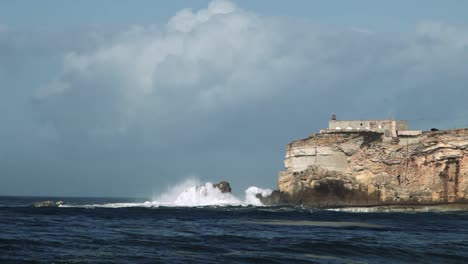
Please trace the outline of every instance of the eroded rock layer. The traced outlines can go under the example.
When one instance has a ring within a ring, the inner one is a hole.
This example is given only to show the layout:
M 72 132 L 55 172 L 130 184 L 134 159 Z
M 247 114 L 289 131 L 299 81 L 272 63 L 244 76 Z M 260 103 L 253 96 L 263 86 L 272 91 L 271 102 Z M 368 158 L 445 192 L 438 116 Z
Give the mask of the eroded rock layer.
M 400 137 L 385 141 L 380 133 L 368 132 L 329 133 L 315 134 L 306 139 L 295 141 L 287 146 L 285 164 L 286 170 L 279 173 L 278 189 L 266 203 L 283 203 L 302 204 L 312 206 L 357 206 L 391 204 L 432 204 L 468 202 L 468 129 L 427 132 L 417 136 Z

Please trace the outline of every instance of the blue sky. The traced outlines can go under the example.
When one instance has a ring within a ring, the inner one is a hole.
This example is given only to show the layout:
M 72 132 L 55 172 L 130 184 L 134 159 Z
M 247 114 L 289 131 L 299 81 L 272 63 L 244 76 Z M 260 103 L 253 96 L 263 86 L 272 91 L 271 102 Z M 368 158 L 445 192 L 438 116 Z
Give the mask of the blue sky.
M 449 0 L 442 3 L 436 0 L 414 1 L 394 0 L 396 1 L 374 0 L 342 1 L 338 0 L 323 1 L 297 0 L 293 1 L 269 0 L 250 1 L 246 0 L 239 0 L 235 2 L 243 8 L 265 16 L 285 16 L 303 19 L 309 19 L 314 22 L 331 26 L 350 26 L 363 27 L 375 30 L 390 30 L 401 31 L 402 27 L 407 27 L 425 20 L 438 20 L 457 25 L 466 26 L 468 22 L 466 15 L 467 1 L 459 0 Z M 22 29 L 47 30 L 74 28 L 100 27 L 121 28 L 133 24 L 140 24 L 145 25 L 159 23 L 164 23 L 178 11 L 184 8 L 191 8 L 195 10 L 205 7 L 211 1 L 201 0 L 175 0 L 162 2 L 149 0 L 141 0 L 137 2 L 124 0 L 79 1 L 67 0 L 60 1 L 54 0 L 35 1 L 20 0 L 16 1 L 0 1 L 0 15 L 3 23 Z
M 468 67 L 468 28 L 465 1 L 158 1 L 0 1 L 0 182 L 0 195 L 139 196 L 149 197 L 188 177 L 196 177 L 203 181 L 229 180 L 238 194 L 251 185 L 275 188 L 278 171 L 282 169 L 285 145 L 295 139 L 303 138 L 325 126 L 332 111 L 343 119 L 370 118 L 395 118 L 409 120 L 411 128 L 418 129 L 467 127 Z

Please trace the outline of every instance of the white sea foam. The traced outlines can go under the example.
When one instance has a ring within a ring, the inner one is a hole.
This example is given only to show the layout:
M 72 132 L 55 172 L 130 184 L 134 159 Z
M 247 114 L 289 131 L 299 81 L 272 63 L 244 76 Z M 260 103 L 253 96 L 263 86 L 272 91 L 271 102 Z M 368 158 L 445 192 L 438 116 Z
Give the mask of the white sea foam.
M 192 186 L 186 189 L 180 193 L 174 202 L 169 205 L 182 206 L 197 206 L 228 205 L 241 205 L 240 200 L 230 193 L 222 193 L 220 189 L 213 187 L 212 183 L 207 182 L 203 185 Z
M 273 190 L 268 189 L 264 189 L 253 186 L 252 186 L 245 190 L 245 199 L 244 204 L 251 205 L 260 206 L 264 205 L 263 204 L 257 196 L 259 194 L 261 194 L 262 197 L 267 197 L 271 195 L 272 191 Z
M 92 208 L 101 207 L 115 208 L 126 207 L 158 207 L 162 206 L 177 207 L 217 206 L 249 206 L 247 205 L 260 206 L 264 205 L 256 195 L 260 194 L 264 197 L 269 196 L 273 191 L 269 189 L 264 189 L 253 186 L 250 187 L 245 190 L 245 197 L 243 201 L 231 193 L 222 193 L 220 189 L 214 187 L 212 183 L 207 182 L 203 184 L 196 178 L 190 178 L 182 182 L 169 188 L 163 193 L 160 195 L 156 195 L 151 201 L 147 201 L 143 203 L 112 203 L 100 204 L 80 205 L 80 207 Z M 71 205 L 65 205 L 62 207 L 71 207 Z

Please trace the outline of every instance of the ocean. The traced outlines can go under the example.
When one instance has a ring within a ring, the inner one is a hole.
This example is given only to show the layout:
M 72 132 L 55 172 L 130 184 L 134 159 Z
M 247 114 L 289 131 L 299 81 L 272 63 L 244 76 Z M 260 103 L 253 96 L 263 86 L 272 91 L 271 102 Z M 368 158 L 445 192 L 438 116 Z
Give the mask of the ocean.
M 354 212 L 286 206 L 267 207 L 258 205 L 249 205 L 228 194 L 221 194 L 227 197 L 224 202 L 217 199 L 211 203 L 198 199 L 199 206 L 188 200 L 190 191 L 185 190 L 177 198 L 184 195 L 183 204 L 120 198 L 15 197 L 0 197 L 0 263 L 7 263 L 468 263 L 468 211 L 432 212 L 373 212 L 372 209 Z M 63 206 L 38 208 L 31 206 L 36 202 L 44 200 L 63 201 Z M 197 195 L 210 196 L 210 192 L 196 187 Z

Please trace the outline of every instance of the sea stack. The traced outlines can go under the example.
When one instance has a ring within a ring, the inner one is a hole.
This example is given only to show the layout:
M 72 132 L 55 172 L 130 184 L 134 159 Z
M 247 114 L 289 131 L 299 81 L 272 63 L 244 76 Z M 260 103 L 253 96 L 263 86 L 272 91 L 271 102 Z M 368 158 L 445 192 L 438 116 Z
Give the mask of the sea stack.
M 332 116 L 328 128 L 305 139 L 295 141 L 287 145 L 285 161 L 286 170 L 279 173 L 278 188 L 269 199 L 262 199 L 266 204 L 291 204 L 317 207 L 369 206 L 378 205 L 423 205 L 457 203 L 468 203 L 468 128 L 441 131 L 434 128 L 428 132 L 409 130 L 407 121 L 389 120 L 336 120 L 336 116 Z
M 226 181 L 222 181 L 216 184 L 213 184 L 213 187 L 217 188 L 223 193 L 231 193 L 231 189 L 232 190 L 230 186 L 230 183 Z

